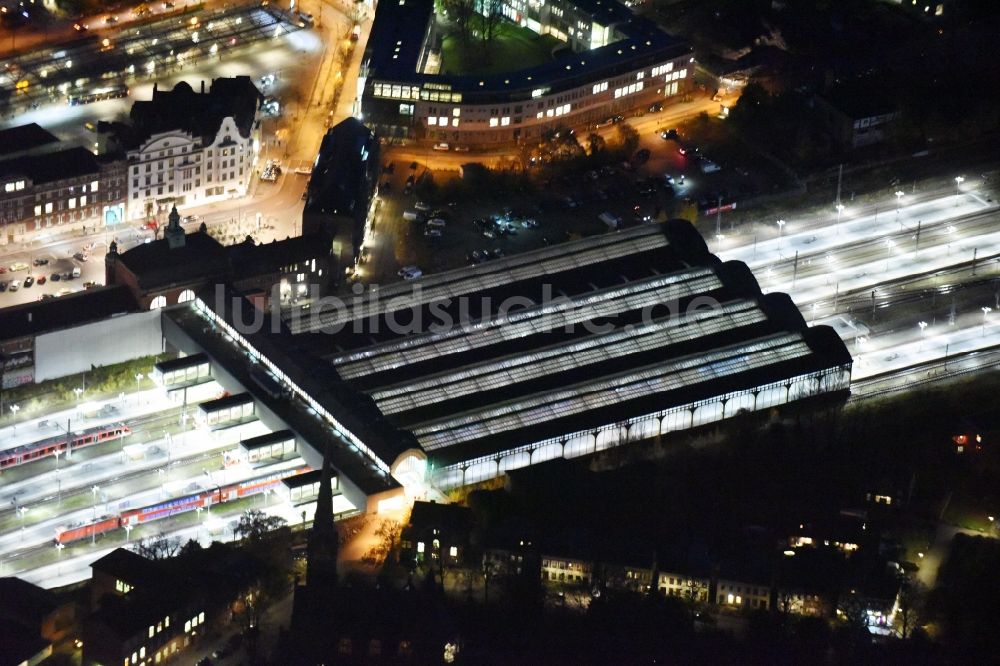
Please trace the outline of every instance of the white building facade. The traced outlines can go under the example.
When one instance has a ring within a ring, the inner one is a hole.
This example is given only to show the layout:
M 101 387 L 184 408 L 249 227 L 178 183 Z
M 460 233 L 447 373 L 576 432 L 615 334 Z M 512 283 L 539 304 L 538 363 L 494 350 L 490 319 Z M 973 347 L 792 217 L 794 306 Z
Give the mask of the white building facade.
M 247 136 L 242 136 L 233 117 L 224 117 L 218 131 L 210 142 L 181 130 L 158 133 L 151 136 L 139 146 L 127 152 L 128 169 L 127 212 L 129 221 L 141 221 L 169 211 L 171 206 L 195 206 L 246 195 L 259 153 L 260 141 L 255 130 Z

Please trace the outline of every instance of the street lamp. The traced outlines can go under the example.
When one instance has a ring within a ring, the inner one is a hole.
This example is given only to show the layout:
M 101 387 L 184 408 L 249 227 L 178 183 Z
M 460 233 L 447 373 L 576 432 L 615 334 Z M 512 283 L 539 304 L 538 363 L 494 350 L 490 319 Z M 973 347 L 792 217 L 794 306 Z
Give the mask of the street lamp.
M 838 203 L 835 208 L 836 208 L 837 212 L 836 232 L 839 236 L 839 226 L 841 219 L 842 212 L 845 208 L 844 204 Z
M 918 322 L 918 327 L 920 328 L 921 336 L 921 342 L 918 351 L 922 350 L 924 333 L 929 323 L 922 321 Z
M 897 221 L 899 221 L 899 214 L 900 210 L 901 200 L 905 193 L 902 190 L 898 190 L 894 193 L 897 199 L 896 214 Z M 902 228 L 902 224 L 900 221 L 900 225 Z
M 126 532 L 126 543 L 128 543 L 129 542 L 130 534 L 133 528 L 133 526 L 129 524 L 125 524 L 124 528 Z
M 779 248 L 781 244 L 781 239 L 783 228 L 786 223 L 784 219 L 779 219 L 776 223 L 778 227 L 779 231 L 779 238 L 778 236 L 779 244 Z
M 77 396 L 76 397 L 78 404 L 83 392 L 83 390 L 81 387 L 77 387 L 73 389 L 73 393 Z
M 885 241 L 885 244 L 887 248 L 887 258 L 885 272 L 888 272 L 892 249 L 894 246 L 894 242 L 890 239 L 887 238 Z
M 983 313 L 982 335 L 985 336 L 985 329 L 987 321 L 988 314 L 992 311 L 992 308 L 988 306 L 982 306 L 981 309 Z
M 12 414 L 12 419 L 16 419 L 17 414 L 20 409 L 20 405 L 14 404 L 10 406 L 10 410 Z M 13 426 L 13 429 L 16 433 L 16 422 Z
M 956 183 L 956 193 L 960 193 L 961 192 L 960 187 L 963 182 L 964 182 L 965 178 L 962 176 L 958 176 L 954 178 L 954 179 Z
M 93 507 L 94 519 L 96 520 L 97 516 L 96 514 L 97 498 L 97 494 L 100 489 L 100 487 L 96 484 L 91 488 L 93 500 Z
M 137 387 L 137 405 L 139 402 L 140 383 L 144 376 L 142 373 L 137 373 L 135 376 Z

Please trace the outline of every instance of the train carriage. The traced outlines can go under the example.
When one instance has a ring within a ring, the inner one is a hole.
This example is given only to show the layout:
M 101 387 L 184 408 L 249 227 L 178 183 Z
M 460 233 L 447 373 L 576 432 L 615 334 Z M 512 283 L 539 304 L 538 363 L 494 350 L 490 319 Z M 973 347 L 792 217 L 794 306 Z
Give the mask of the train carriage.
M 26 444 L 0 452 L 0 471 L 5 469 L 37 460 L 53 455 L 65 453 L 67 449 L 71 451 L 108 441 L 119 441 L 131 434 L 131 430 L 126 424 L 118 424 L 91 428 L 68 435 L 57 435 L 34 443 Z

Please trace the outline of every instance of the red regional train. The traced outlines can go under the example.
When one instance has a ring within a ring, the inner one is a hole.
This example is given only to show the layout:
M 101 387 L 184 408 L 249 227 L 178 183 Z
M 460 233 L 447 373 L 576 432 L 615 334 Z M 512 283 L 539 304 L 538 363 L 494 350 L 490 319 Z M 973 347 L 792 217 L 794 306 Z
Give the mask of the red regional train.
M 71 435 L 57 435 L 34 443 L 26 444 L 0 452 L 0 471 L 15 466 L 53 455 L 57 452 L 64 453 L 68 448 L 72 451 L 98 443 L 120 439 L 131 434 L 131 430 L 126 424 L 118 424 L 91 428 Z
M 277 487 L 283 479 L 309 471 L 308 465 L 297 469 L 286 470 L 232 484 L 217 487 L 213 489 L 140 508 L 123 511 L 120 516 L 104 516 L 87 524 L 56 528 L 55 542 L 65 544 L 86 538 L 91 538 L 123 526 L 142 524 L 175 515 L 261 493 L 268 489 Z

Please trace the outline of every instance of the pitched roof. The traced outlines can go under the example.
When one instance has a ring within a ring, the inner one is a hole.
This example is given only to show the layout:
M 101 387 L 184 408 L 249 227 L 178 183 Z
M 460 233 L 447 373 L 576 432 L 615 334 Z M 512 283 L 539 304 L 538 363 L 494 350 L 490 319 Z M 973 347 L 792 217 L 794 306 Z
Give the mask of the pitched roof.
M 119 255 L 118 260 L 136 275 L 140 288 L 148 290 L 175 284 L 182 284 L 226 276 L 229 272 L 228 254 L 225 247 L 206 233 L 194 232 L 186 235 L 184 247 L 171 249 L 166 238 L 139 245 Z
M 162 568 L 155 562 L 125 548 L 118 548 L 90 564 L 93 571 L 99 571 L 116 577 L 133 585 L 154 584 L 162 579 Z
M 213 140 L 224 118 L 232 116 L 242 137 L 249 137 L 260 101 L 262 96 L 248 75 L 238 77 L 214 79 L 208 93 L 196 93 L 187 82 L 179 82 L 171 91 L 161 91 L 154 89 L 152 100 L 134 102 L 131 111 L 132 131 L 125 141 L 128 146 L 137 146 L 154 134 L 178 130 L 186 132 L 205 141 Z

